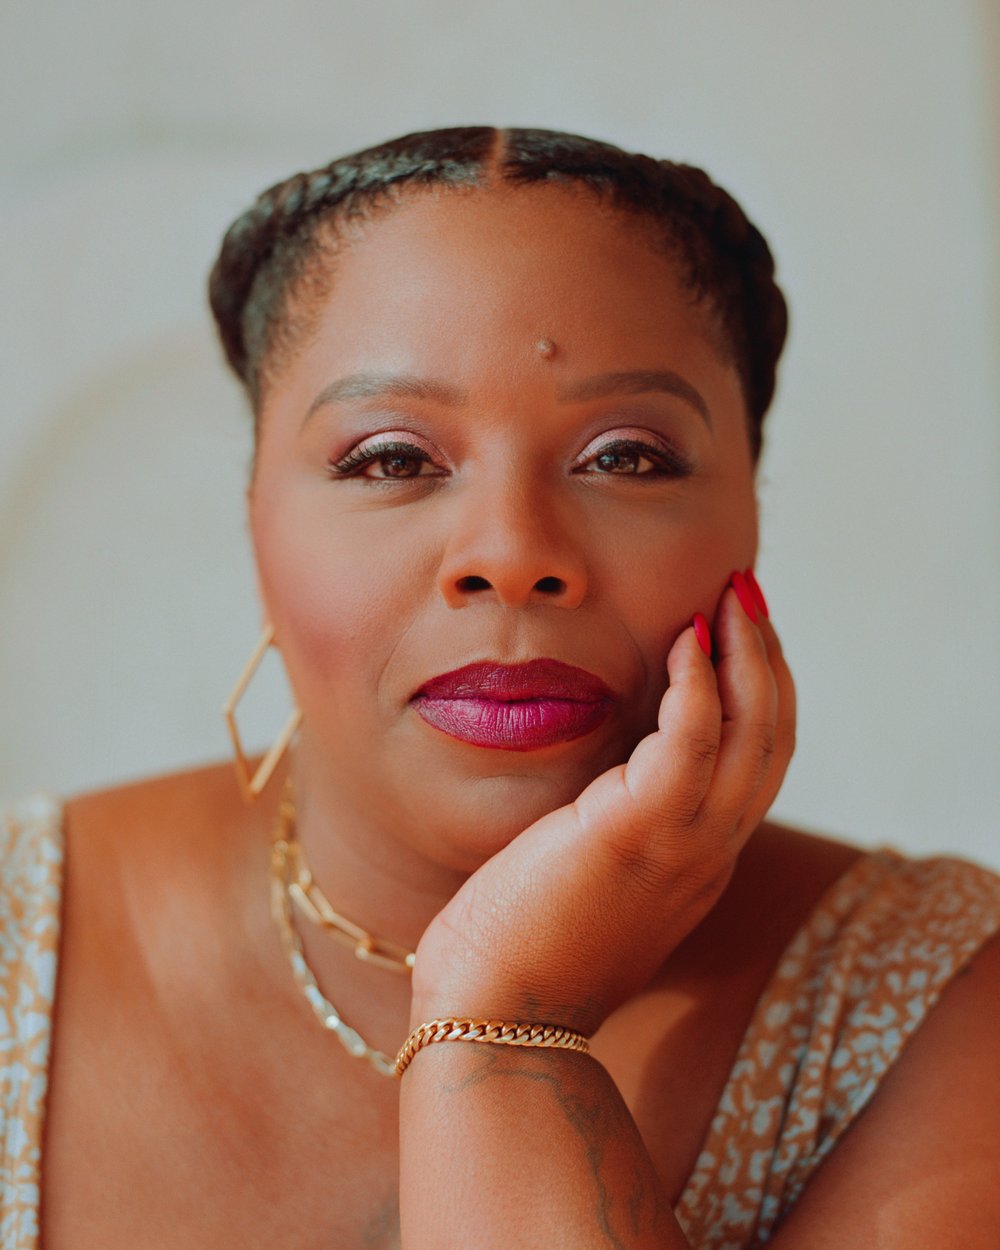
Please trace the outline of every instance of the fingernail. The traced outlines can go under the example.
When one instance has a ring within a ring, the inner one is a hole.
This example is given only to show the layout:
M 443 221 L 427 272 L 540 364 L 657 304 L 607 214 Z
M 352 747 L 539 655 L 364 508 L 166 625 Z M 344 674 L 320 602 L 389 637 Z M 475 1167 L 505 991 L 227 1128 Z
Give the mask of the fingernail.
M 710 658 L 712 654 L 712 644 L 710 628 L 707 619 L 703 614 L 699 612 L 694 615 L 692 623 L 698 643 L 705 654 Z
M 756 604 L 765 619 L 769 619 L 769 611 L 767 603 L 762 591 L 752 569 L 747 568 L 744 574 L 745 578 L 750 589 Z
M 741 605 L 752 622 L 757 623 L 757 611 L 754 599 L 746 579 L 741 572 L 733 572 L 731 579 L 731 584 Z

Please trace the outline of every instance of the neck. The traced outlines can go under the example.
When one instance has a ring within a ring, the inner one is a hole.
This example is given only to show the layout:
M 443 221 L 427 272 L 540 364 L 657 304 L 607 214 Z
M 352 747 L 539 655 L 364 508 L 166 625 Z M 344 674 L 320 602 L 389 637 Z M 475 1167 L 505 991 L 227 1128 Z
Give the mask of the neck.
M 414 951 L 426 927 L 467 879 L 466 874 L 433 862 L 385 829 L 375 826 L 367 815 L 338 792 L 327 776 L 311 769 L 298 757 L 292 770 L 296 812 L 295 833 L 315 881 L 337 911 L 371 933 Z
M 336 791 L 327 771 L 312 767 L 301 751 L 267 787 L 274 816 L 269 825 L 273 831 L 280 796 L 290 775 L 295 807 L 294 834 L 316 884 L 336 911 L 377 938 L 386 939 L 413 952 L 425 929 L 467 878 L 467 874 L 434 863 L 384 829 L 375 827 L 365 814 Z M 302 942 L 305 957 L 321 989 L 343 1017 L 373 1045 L 388 1052 L 402 1043 L 408 1028 L 412 980 L 408 974 L 358 960 L 350 946 L 308 919 L 294 906 L 294 923 Z

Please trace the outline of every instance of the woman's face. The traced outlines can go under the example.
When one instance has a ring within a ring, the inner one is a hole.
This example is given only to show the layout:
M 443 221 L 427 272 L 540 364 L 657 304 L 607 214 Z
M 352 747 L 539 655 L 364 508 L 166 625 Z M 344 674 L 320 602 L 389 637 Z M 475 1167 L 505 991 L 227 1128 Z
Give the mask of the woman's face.
M 303 719 L 299 749 L 302 766 L 319 771 L 343 821 L 402 842 L 446 867 L 470 872 L 543 813 L 572 800 L 597 773 L 626 759 L 639 738 L 655 728 L 669 647 L 699 609 L 710 617 L 732 571 L 753 563 L 757 535 L 753 472 L 738 374 L 717 345 L 704 309 L 693 304 L 641 225 L 600 206 L 584 191 L 551 186 L 416 193 L 362 228 L 337 255 L 332 294 L 319 311 L 314 331 L 281 368 L 265 402 L 250 510 L 261 592 Z M 542 656 L 598 676 L 615 696 L 606 715 L 580 736 L 514 750 L 459 738 L 420 715 L 414 696 L 429 679 L 481 660 L 513 665 Z

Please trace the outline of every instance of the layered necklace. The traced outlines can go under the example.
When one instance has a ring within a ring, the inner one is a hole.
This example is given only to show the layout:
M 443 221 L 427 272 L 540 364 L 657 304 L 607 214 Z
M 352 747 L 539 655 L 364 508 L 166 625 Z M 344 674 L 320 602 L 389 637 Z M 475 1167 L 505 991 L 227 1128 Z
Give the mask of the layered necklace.
M 381 1075 L 396 1078 L 396 1060 L 371 1046 L 343 1020 L 339 1012 L 321 992 L 315 977 L 306 960 L 301 940 L 294 921 L 293 909 L 341 942 L 352 947 L 357 958 L 403 975 L 411 975 L 414 963 L 414 952 L 372 934 L 341 915 L 334 909 L 313 878 L 295 833 L 296 809 L 290 777 L 282 797 L 273 834 L 271 860 L 271 909 L 296 980 L 319 1022 L 335 1035 L 350 1055 L 367 1060 Z

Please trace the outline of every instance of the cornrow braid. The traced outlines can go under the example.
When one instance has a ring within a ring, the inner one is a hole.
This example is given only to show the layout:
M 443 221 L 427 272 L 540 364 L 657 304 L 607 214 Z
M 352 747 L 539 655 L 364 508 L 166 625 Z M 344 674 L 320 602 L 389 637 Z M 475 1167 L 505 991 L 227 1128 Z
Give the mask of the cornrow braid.
M 390 142 L 347 156 L 314 171 L 296 174 L 264 191 L 250 208 L 229 227 L 209 279 L 209 300 L 228 362 L 256 404 L 262 356 L 275 346 L 287 293 L 302 276 L 313 253 L 316 228 L 321 220 L 358 218 L 368 215 L 376 205 L 405 183 L 457 185 L 477 181 L 497 133 L 487 127 L 466 127 L 435 131 Z
M 763 420 L 774 394 L 777 364 L 787 333 L 787 307 L 775 278 L 774 260 L 766 241 L 733 198 L 696 167 L 631 153 L 604 142 L 549 130 L 458 127 L 408 135 L 336 160 L 322 169 L 296 175 L 268 189 L 228 230 L 210 278 L 210 301 L 227 359 L 244 386 L 257 413 L 266 364 L 296 343 L 308 328 L 289 296 L 310 277 L 311 263 L 323 246 L 316 227 L 367 219 L 409 187 L 484 185 L 494 180 L 519 185 L 555 180 L 582 187 L 652 227 L 654 242 L 679 265 L 681 276 L 697 299 L 707 301 L 742 380 L 753 456 L 759 456 Z
M 774 396 L 777 365 L 786 339 L 788 327 L 787 303 L 775 280 L 775 263 L 767 242 L 734 199 L 700 168 L 660 161 L 661 176 L 686 200 L 693 218 L 699 219 L 707 246 L 699 264 L 693 264 L 688 275 L 701 294 L 719 303 L 733 349 L 743 374 L 747 401 L 752 420 L 753 450 L 756 458 L 761 448 L 761 425 Z M 690 246 L 694 255 L 698 241 L 691 239 Z

